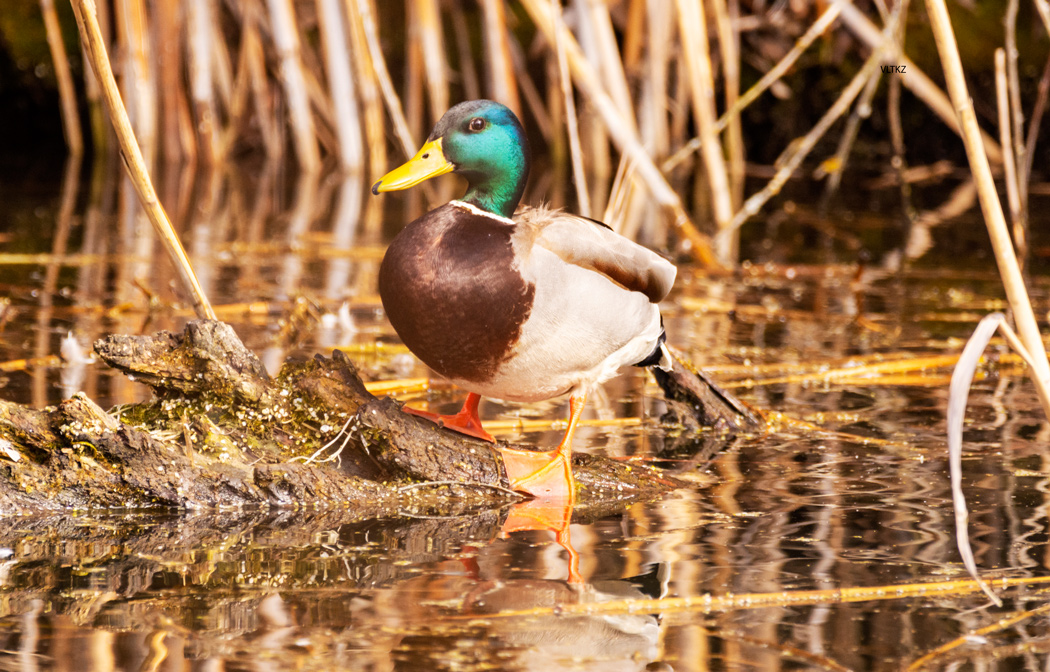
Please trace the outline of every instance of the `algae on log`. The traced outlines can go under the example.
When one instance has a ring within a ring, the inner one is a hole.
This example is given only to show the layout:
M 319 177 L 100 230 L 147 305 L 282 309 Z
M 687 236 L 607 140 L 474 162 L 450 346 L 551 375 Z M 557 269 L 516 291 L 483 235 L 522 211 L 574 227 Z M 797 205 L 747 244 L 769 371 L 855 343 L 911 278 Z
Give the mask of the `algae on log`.
M 426 420 L 401 412 L 399 402 L 370 395 L 350 361 L 337 350 L 331 358 L 286 364 L 276 379 L 270 379 L 258 358 L 244 347 L 230 326 L 217 321 L 193 321 L 179 334 L 161 332 L 148 336 L 110 336 L 95 343 L 95 351 L 105 362 L 155 390 L 154 400 L 106 412 L 81 393 L 51 409 L 35 410 L 0 400 L 0 513 L 107 507 L 159 507 L 204 508 L 250 505 L 342 506 L 364 515 L 389 515 L 409 507 L 447 514 L 514 500 L 499 454 L 490 444 L 441 429 Z M 572 464 L 580 486 L 578 501 L 584 507 L 657 495 L 682 484 L 656 469 L 577 453 Z M 318 460 L 305 460 L 327 444 Z

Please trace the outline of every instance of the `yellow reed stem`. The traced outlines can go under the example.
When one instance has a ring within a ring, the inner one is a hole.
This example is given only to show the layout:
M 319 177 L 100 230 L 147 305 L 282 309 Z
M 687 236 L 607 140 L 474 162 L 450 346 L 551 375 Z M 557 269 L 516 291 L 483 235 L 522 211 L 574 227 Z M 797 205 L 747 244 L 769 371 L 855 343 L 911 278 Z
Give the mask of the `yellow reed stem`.
M 365 388 L 374 395 L 386 395 L 426 391 L 430 389 L 430 378 L 414 378 L 412 379 L 406 379 L 382 381 L 371 381 L 365 383 Z M 347 349 L 340 347 L 341 351 L 347 352 Z
M 848 380 L 865 383 L 864 376 L 879 377 L 886 374 L 895 374 L 954 366 L 958 359 L 958 354 L 950 354 L 891 361 L 851 367 L 847 367 L 790 375 L 760 380 L 749 379 L 722 383 L 726 388 L 751 388 L 757 386 L 780 384 L 805 383 L 816 384 Z
M 513 420 L 497 420 L 484 422 L 484 429 L 493 434 L 505 434 L 541 431 L 564 431 L 568 426 L 568 421 L 564 419 L 551 420 L 533 419 L 515 419 Z M 585 419 L 578 422 L 578 427 L 593 427 L 624 428 L 641 426 L 644 422 L 642 418 L 632 418 L 591 419 Z
M 950 581 L 840 588 L 823 590 L 808 590 L 716 595 L 706 594 L 697 596 L 581 603 L 570 603 L 484 614 L 485 619 L 551 616 L 654 614 L 689 613 L 713 613 L 784 607 L 926 598 L 964 597 L 981 591 L 978 582 L 970 580 Z M 1005 589 L 1016 587 L 1031 587 L 1050 584 L 1050 576 L 1005 578 L 989 581 L 993 586 Z M 465 614 L 460 618 L 477 618 L 470 614 Z
M 53 355 L 48 356 L 11 360 L 4 362 L 0 362 L 0 372 L 10 372 L 23 371 L 32 368 L 61 366 L 62 362 L 60 357 Z
M 1000 142 L 1004 150 L 1003 157 L 1004 179 L 1013 233 L 1013 240 L 1020 258 L 1024 258 L 1027 245 L 1025 219 L 1023 211 L 1018 159 L 1024 159 L 1015 155 L 1013 137 L 1013 128 L 1009 97 L 1006 52 L 1000 48 L 995 50 L 995 77 L 997 110 L 1000 134 Z

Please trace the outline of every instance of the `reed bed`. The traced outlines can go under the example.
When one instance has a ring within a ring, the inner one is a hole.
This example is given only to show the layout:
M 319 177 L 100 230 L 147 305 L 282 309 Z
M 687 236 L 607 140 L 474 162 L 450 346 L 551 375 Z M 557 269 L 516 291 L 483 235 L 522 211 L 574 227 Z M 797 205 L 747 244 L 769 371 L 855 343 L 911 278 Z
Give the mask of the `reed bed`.
M 932 115 L 958 134 L 960 126 L 948 95 L 905 54 L 905 18 L 925 15 L 905 2 L 873 4 L 834 0 L 823 7 L 716 0 L 666 3 L 638 0 L 594 2 L 420 0 L 383 4 L 365 0 L 202 0 L 154 5 L 130 0 L 98 0 L 102 45 L 114 59 L 124 100 L 147 166 L 190 161 L 213 166 L 254 150 L 278 161 L 287 155 L 306 174 L 329 166 L 370 179 L 415 150 L 448 105 L 472 96 L 501 100 L 522 116 L 542 157 L 529 197 L 607 219 L 614 228 L 652 245 L 679 244 L 678 250 L 713 268 L 735 266 L 739 256 L 739 231 L 812 162 L 825 177 L 829 196 L 836 192 L 878 92 L 887 88 L 893 155 L 886 157 L 886 173 L 903 170 L 902 88 L 910 90 Z M 1017 0 L 1006 5 L 1004 48 L 997 64 L 1003 125 L 995 131 L 980 129 L 981 141 L 996 174 L 1004 175 L 1015 244 L 1024 246 L 1033 156 L 1050 83 L 1048 66 L 1026 131 L 1018 61 Z M 745 137 L 742 117 L 774 96 L 800 95 L 788 85 L 802 58 L 815 65 L 833 41 L 845 46 L 835 77 L 843 84 L 809 132 L 770 148 L 765 138 Z M 82 145 L 72 83 L 50 0 L 41 0 L 58 74 L 66 135 L 72 153 Z M 92 111 L 91 143 L 97 154 L 115 150 L 115 136 L 99 124 L 101 97 L 96 76 L 85 67 L 83 93 Z M 754 155 L 776 155 L 778 170 L 767 179 L 754 170 Z M 903 66 L 904 74 L 883 75 L 880 66 Z M 1050 23 L 1046 2 L 1035 3 L 1040 17 Z M 901 193 L 907 207 L 908 185 L 901 181 Z

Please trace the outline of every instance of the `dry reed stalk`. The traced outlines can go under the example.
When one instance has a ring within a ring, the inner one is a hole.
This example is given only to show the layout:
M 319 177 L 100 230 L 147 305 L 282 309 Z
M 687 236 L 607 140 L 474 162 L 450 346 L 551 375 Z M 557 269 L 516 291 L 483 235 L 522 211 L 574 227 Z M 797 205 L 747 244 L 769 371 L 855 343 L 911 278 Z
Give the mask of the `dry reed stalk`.
M 1023 156 L 1016 156 L 1014 143 L 1012 139 L 1013 127 L 1011 119 L 1007 77 L 1006 55 L 1003 48 L 995 50 L 995 70 L 996 96 L 1001 145 L 1003 149 L 1003 157 L 1004 177 L 1013 235 L 1013 240 L 1017 257 L 1025 259 L 1027 248 L 1026 223 L 1022 203 L 1020 180 L 1017 166 L 1019 161 L 1023 161 Z
M 621 55 L 611 16 L 609 3 L 590 0 L 580 0 L 584 4 L 580 11 L 589 17 L 590 32 L 593 36 L 597 55 L 605 84 L 611 96 L 625 111 L 625 117 L 632 126 L 636 135 L 640 136 L 647 151 L 652 155 L 653 148 L 645 142 L 645 136 L 641 134 L 635 114 L 636 105 L 631 96 L 631 89 L 626 76 L 626 59 Z M 617 163 L 617 170 L 613 171 L 609 140 L 604 129 L 594 114 L 588 112 L 587 119 L 592 121 L 592 143 L 595 148 L 595 161 L 592 169 L 593 181 L 592 202 L 596 211 L 605 211 L 610 199 L 617 195 L 609 189 L 610 178 L 614 179 L 624 161 L 622 155 Z M 635 217 L 634 221 L 649 228 L 650 221 L 655 222 L 660 219 L 647 209 L 643 216 Z M 620 196 L 625 206 L 629 206 L 628 192 Z M 632 186 L 630 182 L 625 183 L 621 180 L 622 189 Z
M 546 188 L 542 191 L 551 207 L 564 207 L 568 199 L 567 186 L 571 180 L 569 169 L 569 156 L 567 134 L 564 130 L 566 121 L 564 109 L 564 99 L 560 92 L 560 78 L 557 73 L 557 59 L 549 56 L 544 60 L 547 90 L 546 100 L 548 100 L 547 113 L 551 121 L 549 133 L 547 137 L 548 149 L 548 160 L 552 167 L 549 174 L 543 175 Z
M 387 149 L 384 122 L 383 105 L 378 87 L 362 19 L 359 9 L 358 0 L 344 0 L 344 7 L 348 22 L 351 53 L 353 58 L 354 76 L 358 89 L 364 124 L 364 140 L 367 160 L 366 173 L 378 175 L 387 169 Z
M 960 58 L 944 0 L 925 0 L 944 70 L 948 89 L 958 115 L 968 158 L 977 185 L 979 198 L 999 268 L 1021 340 L 1033 357 L 1035 365 L 1030 372 L 1045 413 L 1050 417 L 1050 365 L 1007 228 L 984 147 L 972 103 L 969 97 Z
M 934 209 L 923 211 L 915 216 L 912 227 L 909 231 L 907 240 L 904 247 L 904 251 L 906 259 L 917 259 L 927 252 L 933 245 L 929 229 L 971 210 L 976 202 L 977 196 L 976 185 L 972 179 L 967 179 L 958 185 L 941 205 Z
M 649 4 L 648 0 L 628 0 L 625 22 L 623 28 L 623 68 L 627 73 L 636 74 L 642 60 L 643 47 L 653 46 L 645 42 L 646 29 L 646 15 Z
M 580 129 L 581 145 L 587 160 L 589 178 L 586 185 L 589 203 L 588 211 L 602 211 L 608 194 L 610 176 L 612 172 L 609 142 L 601 121 L 595 115 L 587 102 L 583 101 L 577 114 L 577 123 Z M 613 96 L 606 79 L 605 59 L 602 52 L 595 19 L 586 0 L 572 0 L 571 5 L 575 26 L 575 36 L 584 55 L 598 74 L 607 90 Z M 556 6 L 560 17 L 560 2 L 551 2 L 552 12 Z M 630 102 L 626 108 L 613 98 L 620 110 L 630 110 Z M 560 69 L 564 59 L 557 61 Z M 563 16 L 560 25 L 566 26 Z M 613 56 L 619 62 L 619 54 Z
M 385 245 L 356 245 L 348 249 L 331 248 L 329 237 L 313 239 L 307 237 L 292 248 L 283 243 L 274 241 L 234 242 L 217 244 L 214 248 L 215 252 L 240 256 L 249 255 L 270 256 L 297 252 L 305 258 L 334 259 L 338 258 L 377 261 L 383 258 L 385 251 Z M 32 258 L 39 255 L 19 255 L 20 258 Z
M 514 75 L 514 69 L 509 47 L 504 4 L 504 0 L 480 0 L 483 23 L 484 48 L 488 91 L 492 99 L 505 105 L 521 117 L 522 110 Z
M 364 172 L 364 152 L 361 135 L 362 126 L 351 69 L 352 62 L 344 17 L 339 0 L 316 0 L 330 94 L 336 119 L 335 128 L 338 138 L 338 157 L 342 170 L 352 172 Z
M 52 59 L 58 87 L 64 135 L 71 157 L 81 157 L 84 149 L 83 136 L 77 107 L 76 94 L 65 46 L 62 39 L 61 30 L 53 0 L 39 0 L 46 33 L 46 38 Z
M 407 347 L 401 344 L 378 341 L 371 341 L 373 342 L 344 345 L 339 346 L 338 349 L 346 353 L 364 356 L 369 356 L 378 358 L 389 357 L 401 354 L 406 354 L 410 352 Z
M 586 94 L 602 118 L 612 138 L 622 152 L 629 155 L 636 164 L 639 177 L 643 180 L 657 202 L 673 214 L 675 228 L 691 243 L 691 253 L 702 264 L 716 267 L 721 265 L 713 253 L 710 238 L 698 231 L 685 210 L 678 195 L 670 186 L 640 142 L 637 136 L 623 118 L 601 84 L 597 75 L 581 53 L 579 46 L 568 32 L 563 29 L 562 34 L 570 67 L 575 81 L 582 92 Z M 522 4 L 538 29 L 550 45 L 555 44 L 555 28 L 547 3 L 542 0 L 523 0 Z
M 1007 323 L 1005 315 L 999 311 L 983 316 L 960 354 L 958 365 L 954 368 L 950 384 L 946 417 L 949 470 L 955 522 L 957 548 L 967 570 L 973 579 L 982 584 L 968 535 L 968 524 L 969 514 L 963 489 L 962 474 L 963 427 L 969 392 L 975 378 L 980 360 L 993 334 L 998 330 L 1006 339 L 1015 352 L 1019 354 L 1031 368 L 1036 366 L 1027 350 Z M 986 585 L 982 585 L 982 589 L 997 606 L 1002 606 L 1002 600 Z
M 58 263 L 65 267 L 71 267 L 109 264 L 117 260 L 117 255 L 92 253 L 82 254 L 66 254 L 59 258 L 50 253 L 0 253 L 0 266 L 37 265 L 45 265 L 53 263 Z
M 1047 0 L 1034 0 L 1035 6 L 1045 29 L 1050 34 L 1050 2 Z
M 98 25 L 93 0 L 72 0 L 82 42 L 88 50 L 91 64 L 99 80 L 101 91 L 112 121 L 125 161 L 129 175 L 152 225 L 175 266 L 181 283 L 190 296 L 197 315 L 204 319 L 215 319 L 214 313 L 202 291 L 184 250 L 170 223 L 151 182 L 142 153 L 134 136 L 128 116 L 120 97 Z
M 674 37 L 675 25 L 672 13 L 665 11 L 665 7 L 660 0 L 638 0 L 646 4 L 643 24 L 646 30 L 648 57 L 644 63 L 645 73 L 641 80 L 643 91 L 639 101 L 640 116 L 639 125 L 646 148 L 656 157 L 665 156 L 670 148 L 670 142 L 667 110 L 671 107 L 667 96 L 670 72 L 670 65 L 676 54 Z
M 212 43 L 213 78 L 217 95 L 217 100 L 222 110 L 228 111 L 233 93 L 233 67 L 228 42 L 225 38 L 221 20 L 218 14 L 214 1 L 207 4 L 208 11 L 207 18 L 209 22 L 213 24 L 212 33 L 218 37 Z
M 697 613 L 704 614 L 772 608 L 776 607 L 795 608 L 803 606 L 927 598 L 964 597 L 980 591 L 978 584 L 970 580 L 931 582 L 836 588 L 821 590 L 783 590 L 771 592 L 718 595 L 706 594 L 693 596 L 619 600 L 602 602 L 561 603 L 551 606 L 507 610 L 486 614 L 485 619 L 510 618 L 534 618 L 542 616 L 556 616 Z M 993 584 L 1002 588 L 1043 586 L 1050 583 L 1050 576 L 995 579 Z M 466 613 L 452 618 L 477 619 L 475 614 Z
M 144 0 L 115 0 L 115 12 L 118 41 L 123 47 L 123 59 L 121 84 L 128 103 L 128 114 L 147 167 L 153 166 L 157 147 L 157 91 L 152 65 L 151 48 Z
M 219 38 L 213 31 L 209 0 L 188 0 L 185 5 L 188 46 L 188 69 L 190 96 L 193 102 L 193 112 L 200 150 L 199 155 L 206 165 L 214 166 L 222 159 L 222 147 L 213 80 L 213 42 Z
M 630 7 L 635 16 L 627 31 L 639 33 L 637 37 L 631 39 L 646 43 L 647 57 L 643 63 L 631 64 L 632 61 L 640 61 L 641 55 L 631 55 L 628 50 L 642 48 L 628 45 L 625 37 L 625 68 L 645 71 L 639 73 L 638 123 L 641 140 L 647 152 L 654 157 L 666 156 L 671 146 L 667 112 L 670 106 L 667 96 L 670 64 L 675 54 L 675 25 L 673 13 L 666 11 L 666 6 L 660 1 L 639 0 Z M 667 231 L 651 208 L 638 213 L 638 208 L 644 208 L 644 195 L 635 190 L 637 182 L 633 165 L 629 156 L 623 153 L 619 162 L 603 218 L 614 230 L 631 239 L 637 239 L 640 229 L 648 229 L 651 244 L 666 245 Z
M 739 8 L 736 0 L 729 4 L 724 0 L 712 0 L 712 4 L 720 48 L 726 109 L 732 109 L 740 95 L 740 68 L 739 35 L 734 29 L 733 17 L 739 18 Z M 729 174 L 730 204 L 734 211 L 739 208 L 743 201 L 745 174 L 745 151 L 741 121 L 739 115 L 729 118 L 725 141 L 726 149 L 729 159 Z
M 372 395 L 389 395 L 410 393 L 427 392 L 430 388 L 430 378 L 413 378 L 411 379 L 403 379 L 383 381 L 371 381 L 365 383 L 365 387 Z
M 733 216 L 728 174 L 722 147 L 715 125 L 717 118 L 714 97 L 714 82 L 710 58 L 703 0 L 676 0 L 681 42 L 690 86 L 693 114 L 699 128 L 700 148 L 705 167 L 712 202 L 714 218 L 718 233 L 715 238 L 715 253 L 723 264 L 729 266 L 734 265 L 738 252 L 738 236 L 729 231 Z
M 8 373 L 10 372 L 25 371 L 34 368 L 48 368 L 57 367 L 62 365 L 62 361 L 60 357 L 53 355 L 47 355 L 49 356 L 18 359 L 0 362 L 0 372 Z
M 182 132 L 182 123 L 180 107 L 183 103 L 181 73 L 183 54 L 181 37 L 183 21 L 179 3 L 160 3 L 155 7 L 154 20 L 156 26 L 158 78 L 159 90 L 167 94 L 160 96 L 161 150 L 165 163 L 172 165 L 185 161 L 196 162 L 196 145 L 194 136 L 190 136 L 191 142 L 189 148 L 183 145 L 186 139 Z
M 1018 50 L 1016 42 L 1016 26 L 1019 0 L 1009 0 L 1005 18 L 1005 42 L 1008 90 L 1010 105 L 1010 123 L 1012 123 L 1012 151 L 1019 179 L 1017 184 L 1020 200 L 1022 217 L 1027 227 L 1027 209 L 1028 203 L 1027 184 L 1028 180 L 1027 175 L 1021 172 L 1021 168 L 1026 164 L 1026 148 L 1024 142 L 1024 114 L 1021 99 L 1018 66 Z M 1009 149 L 1004 145 L 1004 152 Z
M 881 73 L 873 73 L 858 102 L 848 118 L 830 167 L 823 199 L 825 207 L 833 195 L 837 192 L 862 121 L 870 116 L 871 104 L 881 79 Z M 906 6 L 904 2 L 898 2 L 892 15 L 884 15 L 888 21 L 892 21 L 898 28 L 893 35 L 894 39 L 895 53 L 899 54 L 903 52 L 901 40 L 905 22 L 899 20 Z M 822 168 L 828 164 L 827 160 Z
M 302 42 L 301 47 L 301 54 L 304 67 L 304 80 L 309 101 L 314 114 L 314 126 L 316 137 L 321 146 L 327 154 L 338 154 L 338 142 L 335 129 L 336 123 L 334 106 L 323 84 L 318 78 L 317 74 L 323 70 L 309 42 Z
M 431 124 L 435 123 L 449 107 L 449 84 L 447 76 L 448 66 L 443 36 L 443 30 L 437 0 L 416 0 L 415 5 L 418 22 L 420 43 L 426 76 L 431 118 Z
M 112 149 L 113 144 L 110 140 L 111 128 L 107 121 L 99 82 L 91 67 L 84 67 L 85 96 L 87 100 L 93 146 L 96 151 L 96 160 L 102 162 L 106 151 Z M 104 27 L 103 38 L 103 44 L 109 44 L 109 36 L 108 32 L 109 18 L 106 9 L 107 3 L 103 2 L 96 19 Z M 82 42 L 81 46 L 82 62 L 87 63 L 91 62 L 86 46 Z
M 896 351 L 892 352 L 827 359 L 790 362 L 753 363 L 745 364 L 704 364 L 703 370 L 719 379 L 719 383 L 729 383 L 738 377 L 772 375 L 809 375 L 814 376 L 827 371 L 829 367 L 846 372 L 873 365 L 878 365 L 885 362 L 903 363 L 912 362 L 913 366 L 895 370 L 922 370 L 928 368 L 941 368 L 952 365 L 939 360 L 943 356 L 939 354 L 917 355 L 911 352 Z
M 411 137 L 423 137 L 424 125 L 423 111 L 424 105 L 423 87 L 424 83 L 424 60 L 418 36 L 420 32 L 419 23 L 419 3 L 411 2 L 406 5 L 407 38 L 404 42 L 405 54 L 405 64 L 401 84 L 401 100 L 410 132 Z M 417 194 L 412 193 L 408 195 L 409 200 L 415 200 Z
M 247 60 L 253 103 L 268 159 L 272 161 L 280 159 L 284 153 L 284 144 L 282 140 L 281 126 L 276 120 L 273 109 L 269 82 L 266 73 L 265 55 L 258 27 L 254 19 L 246 19 L 242 32 L 243 57 Z M 231 133 L 227 143 L 232 143 L 235 138 Z
M 961 135 L 960 129 L 953 105 L 944 93 L 918 66 L 903 54 L 895 56 L 898 65 L 905 65 L 907 76 L 900 79 L 902 83 L 930 108 L 950 129 Z M 871 48 L 876 49 L 885 41 L 892 38 L 885 35 L 849 0 L 830 0 L 840 9 L 842 21 L 851 31 Z M 989 159 L 996 163 L 1002 163 L 1002 150 L 990 135 L 982 131 L 980 136 Z
M 481 99 L 481 89 L 471 49 L 470 30 L 468 26 L 462 4 L 458 1 L 452 3 L 448 10 L 452 21 L 453 33 L 456 37 L 454 41 L 457 51 L 459 82 L 463 89 L 464 99 L 469 100 Z
M 590 198 L 583 163 L 582 149 L 579 134 L 578 120 L 564 43 L 561 37 L 563 25 L 560 0 L 551 0 L 551 11 L 556 26 L 555 37 L 555 48 L 559 86 L 562 96 L 570 153 L 570 158 L 577 197 L 577 206 L 579 214 L 585 217 L 591 217 Z
M 399 98 L 392 82 L 381 48 L 371 0 L 356 0 L 356 18 L 360 21 L 368 51 L 378 84 L 403 152 L 406 157 L 410 157 L 416 152 L 416 144 L 413 139 Z
M 911 184 L 906 178 L 908 168 L 905 152 L 904 137 L 900 111 L 900 101 L 901 85 L 899 76 L 889 78 L 887 98 L 887 116 L 893 153 L 890 162 L 895 172 L 899 187 L 902 211 L 909 222 L 914 222 L 917 216 L 911 198 Z
M 521 95 L 525 97 L 525 101 L 542 136 L 549 142 L 553 142 L 552 131 L 552 121 L 553 111 L 549 114 L 544 104 L 544 97 L 540 94 L 529 70 L 529 66 L 520 46 L 512 35 L 508 35 L 507 39 L 516 78 L 515 81 Z M 551 100 L 552 107 L 556 104 L 555 100 Z
M 958 354 L 921 357 L 897 361 L 882 362 L 861 366 L 848 367 L 758 380 L 748 379 L 722 383 L 723 387 L 735 389 L 740 388 L 750 389 L 759 386 L 803 383 L 822 384 L 833 382 L 865 383 L 864 378 L 909 372 L 951 367 L 958 362 Z
M 245 26 L 242 22 L 242 33 L 237 61 L 238 65 L 233 81 L 228 110 L 228 117 L 226 125 L 222 130 L 222 151 L 225 153 L 236 139 L 245 120 L 248 111 L 249 97 L 251 90 L 251 74 L 249 68 L 247 42 L 244 33 Z
M 776 195 L 820 139 L 837 119 L 843 115 L 875 72 L 882 59 L 882 50 L 888 47 L 881 46 L 873 51 L 860 71 L 856 74 L 831 107 L 811 130 L 804 136 L 789 145 L 774 164 L 780 166 L 774 176 L 762 190 L 747 199 L 741 209 L 737 212 L 728 228 L 719 232 L 720 237 L 735 231 L 760 209 L 769 199 Z
M 874 71 L 869 78 L 855 106 L 847 119 L 834 156 L 822 164 L 821 169 L 829 175 L 825 187 L 823 200 L 825 204 L 837 192 L 862 121 L 870 117 L 871 109 L 871 102 L 876 92 L 881 79 L 880 71 Z
M 308 172 L 317 172 L 321 162 L 301 58 L 298 30 L 291 0 L 267 0 L 270 17 L 271 33 L 280 64 L 280 77 L 284 88 L 296 153 L 301 169 Z
M 821 15 L 796 42 L 794 46 L 765 74 L 730 106 L 717 122 L 716 127 L 719 132 L 726 130 L 734 119 L 738 119 L 741 111 L 753 102 L 763 93 L 786 74 L 798 59 L 815 40 L 824 33 L 840 14 L 840 8 L 833 4 L 828 6 Z M 660 169 L 665 173 L 669 172 L 694 152 L 700 148 L 701 143 L 698 137 L 682 145 L 679 150 L 663 162 Z
M 634 115 L 634 107 L 623 66 L 623 59 L 620 53 L 610 14 L 609 3 L 596 0 L 574 0 L 581 30 L 586 30 L 593 45 L 593 53 L 596 59 L 591 61 L 601 74 L 605 89 L 622 113 L 625 120 L 637 132 L 637 125 Z
M 601 220 L 617 232 L 623 234 L 625 225 L 627 223 L 626 210 L 629 195 L 631 190 L 633 173 L 628 157 L 623 154 L 620 159 L 610 192 L 610 196 L 608 200 Z M 633 240 L 636 236 L 631 236 Z
M 512 419 L 514 420 L 502 420 L 484 421 L 484 428 L 492 434 L 505 434 L 544 431 L 564 431 L 567 426 L 567 421 L 563 419 L 549 420 Z M 622 418 L 590 419 L 579 420 L 578 427 L 607 427 L 624 428 L 637 427 L 644 424 L 643 419 L 632 417 L 620 417 Z

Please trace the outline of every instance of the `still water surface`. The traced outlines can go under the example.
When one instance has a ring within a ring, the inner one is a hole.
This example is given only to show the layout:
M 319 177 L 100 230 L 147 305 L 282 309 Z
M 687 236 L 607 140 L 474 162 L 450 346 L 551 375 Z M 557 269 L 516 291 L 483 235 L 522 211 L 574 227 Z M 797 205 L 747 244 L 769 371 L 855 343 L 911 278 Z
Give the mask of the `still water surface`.
M 665 311 L 670 340 L 750 403 L 814 425 L 785 424 L 769 435 L 726 442 L 710 460 L 695 442 L 678 440 L 659 424 L 662 406 L 657 386 L 636 371 L 610 383 L 586 416 L 596 422 L 578 432 L 576 450 L 654 462 L 689 482 L 691 486 L 599 519 L 578 519 L 571 527 L 571 545 L 579 554 L 582 583 L 568 583 L 568 554 L 549 532 L 503 532 L 505 509 L 452 518 L 357 519 L 346 511 L 72 512 L 63 517 L 0 517 L 0 670 L 749 670 L 1048 669 L 1050 634 L 1044 610 L 1007 622 L 1000 619 L 1048 605 L 1038 584 L 1004 591 L 1005 606 L 997 610 L 977 593 L 917 597 L 892 587 L 876 598 L 847 604 L 830 591 L 966 579 L 956 549 L 943 436 L 949 369 L 939 356 L 957 352 L 980 316 L 1002 307 L 1001 290 L 977 222 L 958 222 L 934 232 L 932 252 L 912 263 L 898 261 L 909 235 L 890 219 L 870 216 L 826 225 L 789 217 L 759 222 L 744 237 L 745 266 L 732 277 L 713 278 L 685 263 Z M 211 300 L 274 372 L 285 358 L 344 348 L 371 379 L 426 377 L 426 370 L 402 350 L 382 314 L 374 282 L 383 246 L 405 215 L 379 209 L 362 180 L 328 177 L 305 183 L 265 172 L 236 178 L 174 175 L 162 191 Z M 32 179 L 33 188 L 7 185 L 0 221 L 0 256 L 0 281 L 1 399 L 44 407 L 79 389 L 107 406 L 145 399 L 149 391 L 92 363 L 78 369 L 54 360 L 68 332 L 85 345 L 105 334 L 179 330 L 190 314 L 172 290 L 173 275 L 124 183 L 86 175 L 84 180 Z M 995 350 L 970 396 L 964 465 L 977 563 L 995 578 L 1048 576 L 1049 428 L 1020 366 Z M 563 419 L 566 403 L 560 400 L 527 406 L 485 402 L 484 419 Z M 559 433 L 555 427 L 538 431 L 502 430 L 501 438 L 552 445 Z M 1048 283 L 1036 265 L 1031 287 L 1038 314 L 1045 314 Z M 455 407 L 461 397 L 435 382 L 430 405 Z M 727 606 L 703 598 L 756 593 L 777 595 L 773 603 L 752 597 Z M 634 424 L 602 422 L 609 418 L 638 418 Z

